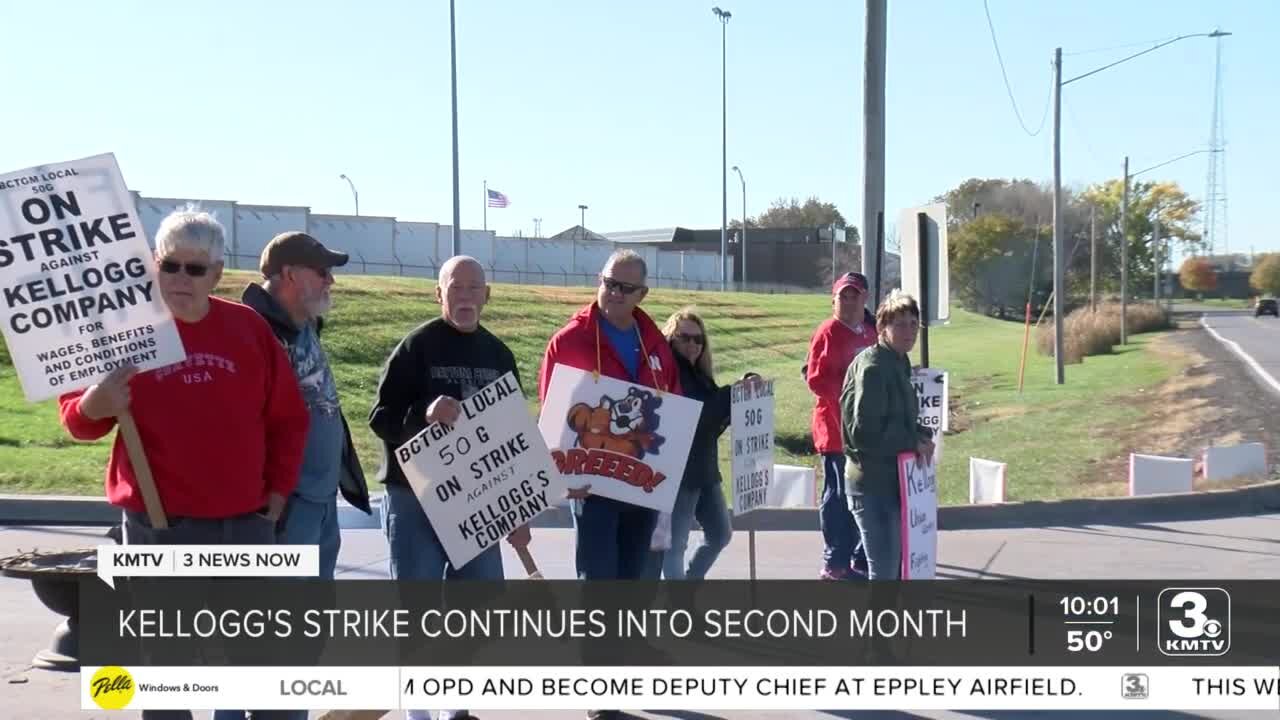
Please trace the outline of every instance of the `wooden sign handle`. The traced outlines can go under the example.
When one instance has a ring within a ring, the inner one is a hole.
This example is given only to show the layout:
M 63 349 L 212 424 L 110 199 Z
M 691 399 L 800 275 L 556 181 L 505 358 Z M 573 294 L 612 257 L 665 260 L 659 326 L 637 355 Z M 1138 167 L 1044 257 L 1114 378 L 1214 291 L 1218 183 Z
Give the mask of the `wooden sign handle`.
M 167 520 L 135 422 L 128 412 L 117 417 L 119 430 L 124 441 L 137 483 L 141 492 L 152 528 L 161 529 L 168 527 Z
M 529 579 L 543 579 L 543 577 L 526 545 L 514 548 L 528 575 Z

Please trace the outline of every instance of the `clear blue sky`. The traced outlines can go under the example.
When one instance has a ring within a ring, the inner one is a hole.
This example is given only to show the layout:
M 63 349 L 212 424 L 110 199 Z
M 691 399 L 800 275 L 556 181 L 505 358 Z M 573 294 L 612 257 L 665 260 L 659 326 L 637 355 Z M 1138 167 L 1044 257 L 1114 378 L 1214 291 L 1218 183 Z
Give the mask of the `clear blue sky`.
M 147 195 L 309 206 L 316 212 L 352 212 L 350 192 L 338 175 L 345 172 L 358 184 L 362 214 L 451 222 L 448 3 L 444 0 L 110 2 L 67 1 L 56 3 L 0 2 L 0 32 L 5 48 L 5 110 L 0 115 L 0 171 L 112 150 L 131 187 Z M 669 226 L 718 227 L 720 219 L 720 26 L 708 1 L 664 0 L 628 4 L 595 0 L 458 0 L 462 224 L 481 227 L 482 181 L 510 196 L 511 208 L 488 211 L 491 230 L 531 232 L 538 216 L 546 236 L 578 222 L 578 203 L 588 204 L 587 226 L 603 232 Z M 750 215 L 778 196 L 816 196 L 836 203 L 851 223 L 860 220 L 863 5 L 859 2 L 715 0 L 734 14 L 728 28 L 729 159 L 746 173 Z M 1280 4 L 1269 0 L 1087 0 L 1053 3 L 989 0 L 1015 97 L 1033 129 L 1047 103 L 1052 47 L 1063 46 L 1067 78 L 1141 49 L 1069 54 L 1221 28 L 1235 32 L 1225 45 L 1227 172 L 1231 249 L 1280 250 L 1273 220 L 1280 109 Z M 1015 121 L 992 49 L 981 0 L 891 1 L 887 93 L 887 216 L 931 198 L 971 176 L 1050 178 L 1050 131 L 1028 138 Z M 1126 153 L 1136 170 L 1205 146 L 1210 132 L 1214 41 L 1191 38 L 1070 86 L 1064 91 L 1063 179 L 1081 185 L 1118 175 Z M 1197 199 L 1205 193 L 1207 154 L 1167 167 L 1157 178 L 1176 180 Z M 741 214 L 740 187 L 730 173 L 730 216 Z

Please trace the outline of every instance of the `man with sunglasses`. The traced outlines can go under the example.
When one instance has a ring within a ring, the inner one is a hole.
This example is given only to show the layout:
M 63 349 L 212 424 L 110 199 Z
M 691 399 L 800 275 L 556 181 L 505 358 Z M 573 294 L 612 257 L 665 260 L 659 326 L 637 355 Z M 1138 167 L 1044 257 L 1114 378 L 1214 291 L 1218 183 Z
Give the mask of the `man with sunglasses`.
M 832 289 L 833 315 L 820 324 L 812 338 L 806 366 L 806 383 L 816 398 L 811 427 L 815 449 L 823 457 L 824 479 L 820 510 L 820 523 L 824 541 L 824 565 L 819 577 L 825 580 L 859 579 L 866 576 L 866 560 L 857 526 L 847 504 L 844 489 L 845 458 L 840 417 L 840 396 L 846 370 L 860 352 L 876 344 L 877 336 L 874 318 L 866 308 L 869 284 L 862 273 L 849 272 L 837 277 Z
M 371 513 L 367 486 L 340 403 L 333 376 L 320 340 L 325 315 L 331 307 L 332 268 L 347 264 L 348 254 L 331 251 L 309 234 L 294 231 L 279 234 L 267 244 L 260 256 L 260 270 L 265 280 L 264 286 L 251 282 L 242 293 L 242 302 L 260 313 L 286 350 L 311 417 L 299 482 L 291 495 L 278 528 L 280 542 L 287 544 L 312 544 L 320 546 L 320 577 L 333 579 L 341 541 L 337 515 L 337 495 L 339 490 L 352 506 Z
M 124 511 L 122 540 L 126 544 L 275 544 L 275 524 L 298 480 L 309 423 L 307 410 L 285 353 L 261 317 L 245 305 L 209 296 L 223 275 L 224 229 L 209 213 L 188 208 L 168 215 L 154 235 L 160 294 L 174 318 L 187 358 L 181 362 L 140 373 L 131 367 L 116 369 L 90 388 L 59 397 L 61 421 L 73 438 L 94 441 L 111 433 L 120 415 L 131 413 L 146 453 L 168 527 L 153 528 L 122 438 L 117 432 L 106 471 L 105 491 L 110 502 Z M 192 718 L 190 711 L 144 710 L 142 718 Z
M 638 307 L 647 295 L 647 266 L 642 256 L 630 250 L 619 250 L 608 258 L 600 275 L 595 300 L 572 317 L 566 325 L 553 336 L 545 352 L 539 383 L 539 401 L 544 401 L 555 364 L 560 364 L 673 393 L 681 393 L 679 372 L 667 340 L 651 318 Z M 656 511 L 588 493 L 590 486 L 570 491 L 576 524 L 576 566 L 580 578 L 588 580 L 636 579 L 643 574 L 657 517 Z

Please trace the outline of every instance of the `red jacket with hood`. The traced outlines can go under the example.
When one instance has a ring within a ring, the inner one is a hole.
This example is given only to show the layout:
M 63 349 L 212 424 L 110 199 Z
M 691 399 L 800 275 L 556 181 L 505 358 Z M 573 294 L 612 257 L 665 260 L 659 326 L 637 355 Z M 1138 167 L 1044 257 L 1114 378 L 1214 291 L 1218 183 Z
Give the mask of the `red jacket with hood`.
M 642 356 L 637 378 L 633 381 L 612 345 L 599 327 L 599 322 L 605 321 L 595 301 L 580 310 L 551 338 L 545 353 L 539 376 L 539 401 L 544 402 L 555 364 L 561 364 L 590 372 L 597 371 L 602 375 L 627 382 L 634 382 L 666 392 L 681 394 L 679 371 L 668 342 L 651 318 L 638 308 L 632 312 L 641 340 Z

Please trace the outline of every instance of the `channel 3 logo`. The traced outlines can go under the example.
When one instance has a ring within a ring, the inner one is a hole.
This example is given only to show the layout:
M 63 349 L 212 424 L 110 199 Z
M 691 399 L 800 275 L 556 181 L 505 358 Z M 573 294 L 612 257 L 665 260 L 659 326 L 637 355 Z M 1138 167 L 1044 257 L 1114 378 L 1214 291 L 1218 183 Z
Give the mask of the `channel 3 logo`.
M 1229 651 L 1231 640 L 1231 605 L 1229 592 L 1220 588 L 1166 588 L 1159 594 L 1157 640 L 1161 653 L 1171 656 L 1221 656 Z
M 1149 699 L 1150 685 L 1148 675 L 1140 673 L 1127 673 L 1122 676 L 1122 697 L 1125 699 Z

